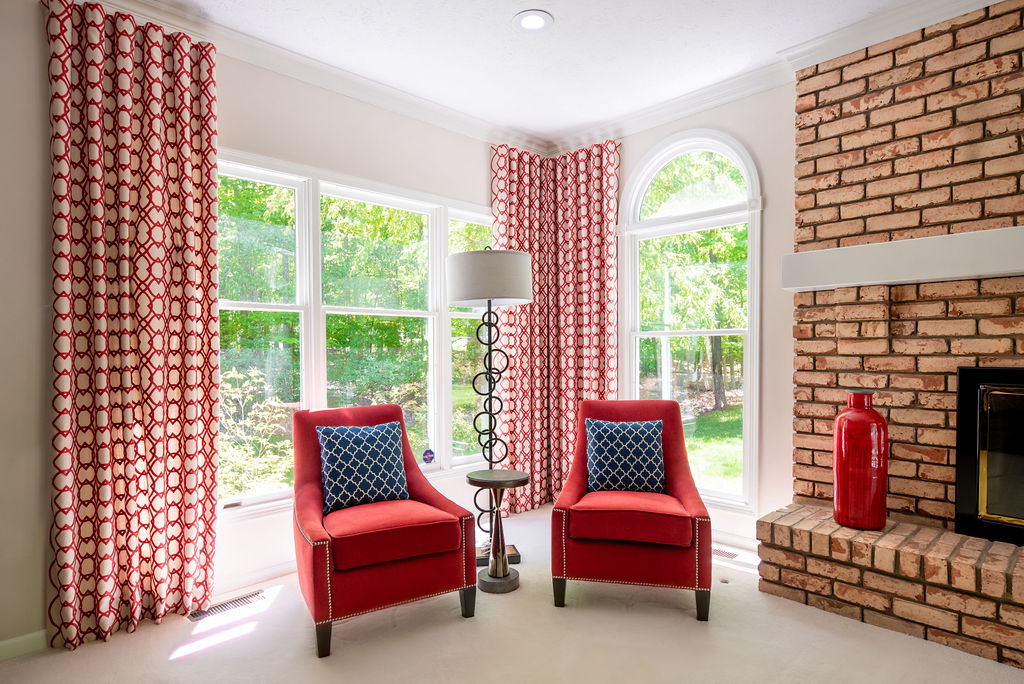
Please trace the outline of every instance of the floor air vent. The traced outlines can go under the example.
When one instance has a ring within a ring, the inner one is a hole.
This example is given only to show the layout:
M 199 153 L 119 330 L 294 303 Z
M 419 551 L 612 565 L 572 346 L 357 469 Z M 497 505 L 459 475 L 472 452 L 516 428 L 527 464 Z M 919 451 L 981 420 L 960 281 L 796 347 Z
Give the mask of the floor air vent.
M 194 622 L 200 621 L 205 618 L 264 600 L 266 597 L 263 590 L 258 590 L 212 606 L 204 610 L 200 610 L 194 611 L 188 615 L 188 619 Z
M 735 559 L 739 556 L 737 553 L 713 547 L 712 550 L 712 555 L 727 559 Z

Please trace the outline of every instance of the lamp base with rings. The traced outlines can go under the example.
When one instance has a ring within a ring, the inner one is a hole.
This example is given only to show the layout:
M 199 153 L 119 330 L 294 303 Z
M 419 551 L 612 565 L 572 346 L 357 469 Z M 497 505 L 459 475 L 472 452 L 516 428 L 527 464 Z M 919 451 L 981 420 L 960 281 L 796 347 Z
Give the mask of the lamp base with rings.
M 472 382 L 472 389 L 481 399 L 480 410 L 473 416 L 473 426 L 477 434 L 482 456 L 490 471 L 508 459 L 508 445 L 498 434 L 498 417 L 502 410 L 503 402 L 496 392 L 503 374 L 509 369 L 509 358 L 506 352 L 497 346 L 500 339 L 499 316 L 492 308 L 492 303 L 488 299 L 486 309 L 475 332 L 476 340 L 485 347 L 483 370 L 475 375 Z M 479 489 L 474 496 L 474 504 L 477 509 L 477 524 L 480 531 L 487 536 L 486 541 L 476 549 L 476 567 L 488 566 L 492 552 L 490 536 L 495 526 L 495 516 L 499 510 L 494 501 L 493 491 L 489 489 Z M 513 545 L 505 545 L 505 555 L 508 563 L 515 564 L 521 561 L 520 551 Z M 482 503 L 477 497 L 486 495 L 486 503 Z

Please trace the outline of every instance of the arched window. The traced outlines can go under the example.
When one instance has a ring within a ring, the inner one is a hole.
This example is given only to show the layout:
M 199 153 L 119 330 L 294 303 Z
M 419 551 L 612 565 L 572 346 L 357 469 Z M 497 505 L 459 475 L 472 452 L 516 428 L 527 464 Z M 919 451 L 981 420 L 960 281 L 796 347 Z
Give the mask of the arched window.
M 708 498 L 743 509 L 753 509 L 756 482 L 755 435 L 757 398 L 756 383 L 760 192 L 755 166 L 742 145 L 718 131 L 692 130 L 663 141 L 636 169 L 625 192 L 622 221 L 623 263 L 623 392 L 634 399 L 665 398 L 681 403 L 688 454 L 697 485 Z

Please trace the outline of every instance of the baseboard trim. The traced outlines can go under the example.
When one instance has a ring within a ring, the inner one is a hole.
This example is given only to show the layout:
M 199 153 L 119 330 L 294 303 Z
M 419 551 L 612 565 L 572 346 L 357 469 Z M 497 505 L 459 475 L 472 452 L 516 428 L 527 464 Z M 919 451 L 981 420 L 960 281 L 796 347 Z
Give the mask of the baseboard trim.
M 25 634 L 5 640 L 0 641 L 0 661 L 11 659 L 30 653 L 46 649 L 48 645 L 46 634 L 46 629 Z
M 229 580 L 225 580 L 223 584 L 215 580 L 215 585 L 211 600 L 215 603 L 234 592 L 295 572 L 297 570 L 295 560 L 264 567 L 254 571 L 232 576 Z
M 729 546 L 750 551 L 756 550 L 758 543 L 756 539 L 720 531 L 712 529 L 712 534 L 713 544 L 718 543 L 725 546 Z

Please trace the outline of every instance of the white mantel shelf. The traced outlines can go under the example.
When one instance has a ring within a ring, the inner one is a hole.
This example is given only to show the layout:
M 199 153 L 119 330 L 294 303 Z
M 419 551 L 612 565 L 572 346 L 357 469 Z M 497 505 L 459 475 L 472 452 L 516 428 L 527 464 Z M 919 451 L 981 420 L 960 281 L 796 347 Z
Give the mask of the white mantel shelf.
M 789 254 L 782 256 L 782 286 L 785 290 L 801 292 L 880 284 L 889 285 L 996 277 L 1024 274 L 1024 225 L 1004 228 Z

